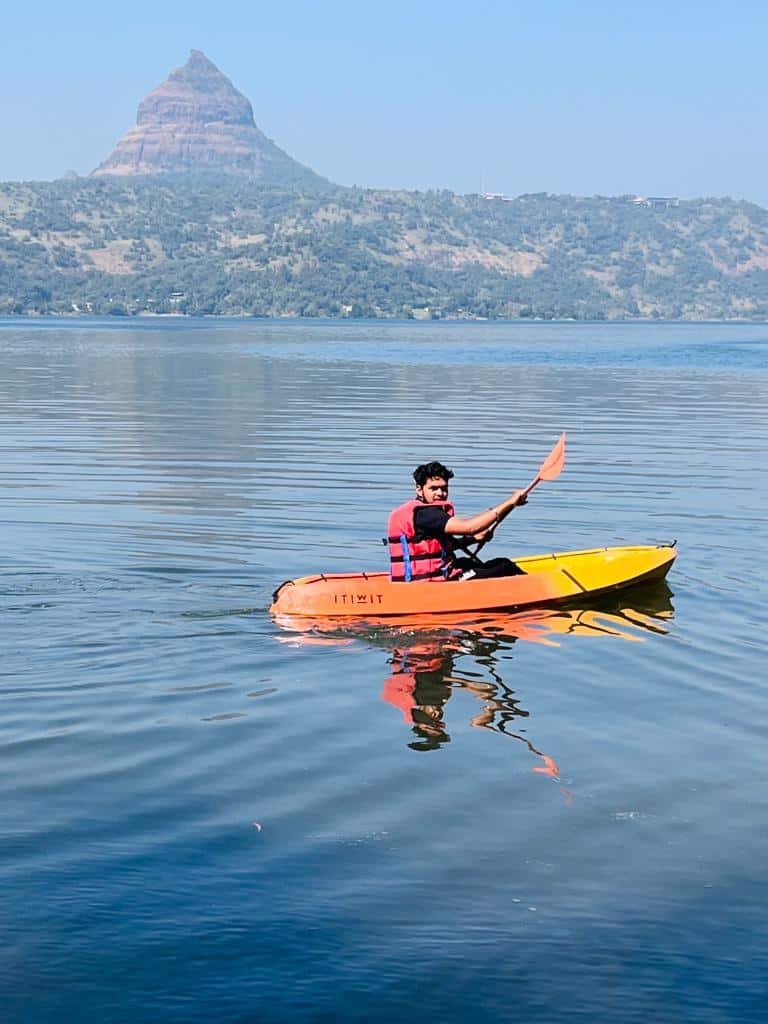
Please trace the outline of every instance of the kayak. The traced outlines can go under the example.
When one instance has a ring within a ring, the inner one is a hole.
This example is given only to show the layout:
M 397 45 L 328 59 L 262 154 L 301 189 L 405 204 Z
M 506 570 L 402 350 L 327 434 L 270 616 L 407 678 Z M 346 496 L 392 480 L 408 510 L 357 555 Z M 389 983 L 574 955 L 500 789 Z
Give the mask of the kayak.
M 463 644 L 469 635 L 482 643 L 490 640 L 494 645 L 506 641 L 524 640 L 551 646 L 559 646 L 557 635 L 623 638 L 635 642 L 644 639 L 643 634 L 667 634 L 666 624 L 675 616 L 671 601 L 672 592 L 664 579 L 601 596 L 548 606 L 463 612 L 438 615 L 426 613 L 384 617 L 368 614 L 350 618 L 274 614 L 272 618 L 282 631 L 276 638 L 278 642 L 293 646 L 345 646 L 353 643 L 359 627 L 384 630 L 383 637 L 395 637 L 395 643 L 412 643 L 415 637 L 426 638 L 426 642 L 450 643 L 451 638 L 461 637 Z
M 617 547 L 526 556 L 514 559 L 524 575 L 499 578 L 449 581 L 392 582 L 386 572 L 323 573 L 285 581 L 274 593 L 270 613 L 279 616 L 315 616 L 335 618 L 376 616 L 391 617 L 424 614 L 431 615 L 558 605 L 615 591 L 644 582 L 663 579 L 678 555 L 673 543 L 668 545 L 648 545 Z

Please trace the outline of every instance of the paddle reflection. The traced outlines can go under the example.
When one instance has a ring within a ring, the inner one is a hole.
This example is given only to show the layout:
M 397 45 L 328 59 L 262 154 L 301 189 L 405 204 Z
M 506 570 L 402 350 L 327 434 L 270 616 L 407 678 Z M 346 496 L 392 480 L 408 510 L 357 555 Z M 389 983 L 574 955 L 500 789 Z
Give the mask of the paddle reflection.
M 468 725 L 506 736 L 524 744 L 536 760 L 531 770 L 559 781 L 560 773 L 556 760 L 526 737 L 522 721 L 531 715 L 502 677 L 500 665 L 517 641 L 559 646 L 569 637 L 610 638 L 639 643 L 652 634 L 666 634 L 665 624 L 674 617 L 670 589 L 664 581 L 584 608 L 535 609 L 520 613 L 473 614 L 460 618 L 412 617 L 395 621 L 369 619 L 351 621 L 276 619 L 284 631 L 277 639 L 290 644 L 349 644 L 359 640 L 387 651 L 389 671 L 381 693 L 383 701 L 398 710 L 412 734 L 407 746 L 416 751 L 433 751 L 452 741 L 445 719 L 446 704 L 458 690 L 472 696 L 479 704 Z

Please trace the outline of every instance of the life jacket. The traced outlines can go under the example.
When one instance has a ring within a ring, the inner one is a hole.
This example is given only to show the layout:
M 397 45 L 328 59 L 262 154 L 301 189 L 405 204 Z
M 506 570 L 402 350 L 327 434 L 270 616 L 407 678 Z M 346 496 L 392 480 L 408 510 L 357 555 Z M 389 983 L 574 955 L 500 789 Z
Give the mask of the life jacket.
M 425 503 L 413 499 L 396 508 L 390 515 L 387 529 L 390 558 L 390 579 L 395 582 L 407 582 L 423 580 L 444 580 L 450 576 L 453 545 L 449 538 L 441 539 L 417 536 L 414 520 L 416 510 L 425 507 Z M 448 501 L 430 503 L 445 509 L 450 518 L 454 515 L 454 506 Z

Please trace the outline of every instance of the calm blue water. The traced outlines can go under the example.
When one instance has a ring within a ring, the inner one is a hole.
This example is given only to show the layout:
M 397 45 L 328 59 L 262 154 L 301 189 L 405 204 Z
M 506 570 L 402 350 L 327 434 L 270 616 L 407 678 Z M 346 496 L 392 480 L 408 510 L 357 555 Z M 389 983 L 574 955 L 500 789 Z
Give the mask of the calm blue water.
M 768 325 L 356 324 L 159 320 L 140 322 L 0 321 L 0 702 L 0 1003 L 3 1022 L 129 1022 L 480 1021 L 751 1022 L 763 1019 L 768 992 L 766 687 L 765 683 Z M 681 554 L 666 584 L 629 593 L 596 608 L 423 627 L 344 627 L 328 632 L 285 629 L 266 614 L 272 591 L 281 580 L 313 571 L 386 567 L 381 538 L 387 510 L 408 496 L 413 465 L 437 457 L 457 471 L 451 498 L 469 514 L 528 482 L 561 430 L 569 432 L 568 463 L 559 481 L 543 484 L 497 533 L 494 554 L 677 540 Z

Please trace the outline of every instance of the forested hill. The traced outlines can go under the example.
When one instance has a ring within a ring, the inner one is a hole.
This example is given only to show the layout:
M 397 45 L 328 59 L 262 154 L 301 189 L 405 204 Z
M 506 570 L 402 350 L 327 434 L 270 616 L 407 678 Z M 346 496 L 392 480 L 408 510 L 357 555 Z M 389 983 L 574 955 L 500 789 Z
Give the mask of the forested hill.
M 420 193 L 339 188 L 289 189 L 227 180 L 194 182 L 168 179 L 81 179 L 42 183 L 0 183 L 0 313 L 167 313 L 293 316 L 628 318 L 768 318 L 768 211 L 749 203 L 723 199 L 639 203 L 631 197 L 585 198 L 539 194 L 506 199 L 437 192 Z

